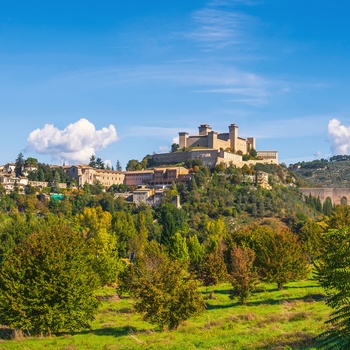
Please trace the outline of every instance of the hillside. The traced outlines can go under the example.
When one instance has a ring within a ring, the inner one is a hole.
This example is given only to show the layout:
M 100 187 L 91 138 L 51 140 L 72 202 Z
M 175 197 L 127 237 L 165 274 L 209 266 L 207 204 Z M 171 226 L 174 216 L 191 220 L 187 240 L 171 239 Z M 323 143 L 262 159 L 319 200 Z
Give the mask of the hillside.
M 129 202 L 108 189 L 104 191 L 99 182 L 82 188 L 55 188 L 62 197 L 53 198 L 34 191 L 2 193 L 0 200 L 0 349 L 31 348 L 114 349 L 116 340 L 120 349 L 152 348 L 157 349 L 208 348 L 267 349 L 311 349 L 317 345 L 314 337 L 327 329 L 326 320 L 329 309 L 324 303 L 326 295 L 318 284 L 310 278 L 310 262 L 321 250 L 319 237 L 324 227 L 336 227 L 337 215 L 318 226 L 318 222 L 323 219 L 324 210 L 318 201 L 305 201 L 298 187 L 302 184 L 291 170 L 284 166 L 260 164 L 239 168 L 220 165 L 208 167 L 194 160 L 187 164 L 190 176 L 187 181 L 174 182 L 165 190 L 161 202 L 154 206 Z M 16 293 L 27 288 L 39 302 L 33 303 L 31 296 Z M 24 305 L 26 313 L 16 311 L 17 305 Z M 89 294 L 81 304 L 82 289 Z M 179 199 L 180 206 L 174 205 L 174 198 Z M 240 284 L 241 277 L 250 283 Z M 78 266 L 82 272 L 76 273 Z M 69 308 L 67 300 L 72 301 Z
M 299 178 L 306 183 L 308 187 L 321 187 L 342 188 L 346 188 L 350 187 L 350 160 L 346 157 L 335 161 L 333 156 L 330 161 L 323 159 L 310 162 L 302 162 L 294 164 L 289 166 L 289 169 Z

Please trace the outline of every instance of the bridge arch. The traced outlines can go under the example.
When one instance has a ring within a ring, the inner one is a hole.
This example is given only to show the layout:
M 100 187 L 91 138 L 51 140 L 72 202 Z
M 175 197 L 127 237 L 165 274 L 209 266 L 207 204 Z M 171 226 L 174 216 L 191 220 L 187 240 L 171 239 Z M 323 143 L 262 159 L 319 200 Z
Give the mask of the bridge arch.
M 329 197 L 334 205 L 347 203 L 344 205 L 349 205 L 348 197 L 349 199 L 350 197 L 350 188 L 300 188 L 300 189 L 304 196 L 309 196 L 310 194 L 315 197 L 319 197 L 322 204 L 324 203 L 327 197 Z

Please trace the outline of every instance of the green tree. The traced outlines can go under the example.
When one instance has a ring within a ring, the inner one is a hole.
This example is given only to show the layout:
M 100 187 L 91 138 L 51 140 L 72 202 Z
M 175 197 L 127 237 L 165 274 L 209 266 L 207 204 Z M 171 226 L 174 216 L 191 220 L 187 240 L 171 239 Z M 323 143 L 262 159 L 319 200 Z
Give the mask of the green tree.
M 230 296 L 232 299 L 237 297 L 243 305 L 245 304 L 247 299 L 250 295 L 255 286 L 258 281 L 258 275 L 254 266 L 255 253 L 252 249 L 245 247 L 240 247 L 234 246 L 231 250 L 230 254 L 231 260 L 229 279 L 232 285 L 231 295 Z
M 186 240 L 181 234 L 182 233 L 178 232 L 171 238 L 171 243 L 169 247 L 169 252 L 171 257 L 186 265 L 188 265 L 187 264 L 189 260 L 189 254 L 187 245 Z
M 76 217 L 80 224 L 88 245 L 93 255 L 92 263 L 94 269 L 99 276 L 102 285 L 114 283 L 116 281 L 120 266 L 120 262 L 118 258 L 117 241 L 114 235 L 111 234 L 111 230 L 112 216 L 109 212 L 103 211 L 100 206 L 95 208 L 85 208 L 82 214 L 77 214 Z
M 192 235 L 194 236 L 189 237 L 187 241 L 188 251 L 190 259 L 189 270 L 195 273 L 198 277 L 200 274 L 200 272 L 204 258 L 205 254 L 205 249 L 200 243 L 196 234 Z
M 135 226 L 137 233 L 137 234 L 132 236 L 130 240 L 130 246 L 131 250 L 134 254 L 138 254 L 142 253 L 146 245 L 147 245 L 149 233 L 146 224 L 146 217 L 144 212 L 141 211 L 137 214 L 136 219 Z
M 179 148 L 180 147 L 179 144 L 175 143 L 174 142 L 171 146 L 171 152 L 176 152 Z
M 201 270 L 201 278 L 203 281 L 204 285 L 208 286 L 211 285 L 215 285 L 221 282 L 227 281 L 227 270 L 222 249 L 218 248 L 216 249 L 218 250 L 207 253 L 204 258 Z
M 25 216 L 21 216 L 17 211 L 10 216 L 8 220 L 4 221 L 0 227 L 0 265 L 2 264 L 8 254 L 10 254 L 13 249 L 33 231 L 35 231 L 40 227 L 45 227 L 46 223 L 42 220 L 33 218 L 29 220 Z
M 190 317 L 198 314 L 205 309 L 205 304 L 198 288 L 197 282 L 189 278 L 189 275 L 180 262 L 170 259 L 159 244 L 153 241 L 146 250 L 142 258 L 138 260 L 131 267 L 132 272 L 131 276 L 130 291 L 137 299 L 134 307 L 136 311 L 142 314 L 143 319 L 153 324 L 157 324 L 162 329 L 167 328 L 170 330 L 178 328 L 179 325 Z
M 141 160 L 140 165 L 141 169 L 146 169 L 152 166 L 153 164 L 153 156 L 148 154 Z
M 319 222 L 307 221 L 302 227 L 300 231 L 300 236 L 303 248 L 308 256 L 310 261 L 313 261 L 319 256 L 322 249 L 322 236 L 325 230 L 325 223 Z
M 120 257 L 127 257 L 130 253 L 134 253 L 133 248 L 131 242 L 136 239 L 137 233 L 133 219 L 130 213 L 126 213 L 125 211 L 122 211 L 113 213 L 112 222 L 112 231 L 116 238 L 118 243 L 118 249 Z
M 91 155 L 90 160 L 88 165 L 94 168 L 96 168 L 96 159 L 95 155 Z
M 25 166 L 28 167 L 38 167 L 38 161 L 37 159 L 32 157 L 28 157 L 25 161 Z
M 38 171 L 38 173 L 37 177 L 38 181 L 45 181 L 45 176 L 44 172 L 42 168 L 41 167 Z
M 329 229 L 340 229 L 344 227 L 350 226 L 350 208 L 349 206 L 337 205 L 332 211 L 329 216 L 325 218 L 325 221 L 328 226 Z
M 158 217 L 159 222 L 162 226 L 162 231 L 160 243 L 161 243 L 167 246 L 171 243 L 171 239 L 173 235 L 177 232 L 182 230 L 186 231 L 187 227 L 186 226 L 186 220 L 185 213 L 182 209 L 178 209 L 174 204 L 166 203 L 156 208 L 156 213 Z
M 253 148 L 252 147 L 249 151 L 249 154 L 250 156 L 255 158 L 256 156 L 257 158 L 257 151 Z
M 96 168 L 99 169 L 105 169 L 105 165 L 101 158 L 99 157 L 97 157 L 96 160 Z
M 52 190 L 55 192 L 59 192 L 59 184 L 61 183 L 61 179 L 60 175 L 58 171 L 54 171 L 54 177 L 52 185 L 53 185 Z
M 93 319 L 98 306 L 95 294 L 98 279 L 91 267 L 91 255 L 83 237 L 61 221 L 57 221 L 49 228 L 39 229 L 29 235 L 28 239 L 21 241 L 16 248 L 7 255 L 0 271 L 0 323 L 13 328 L 28 330 L 32 333 L 38 334 L 42 332 L 48 334 L 65 329 L 73 330 L 89 327 L 89 322 Z
M 121 164 L 119 160 L 117 160 L 116 165 L 116 170 L 118 171 L 122 171 L 122 167 Z
M 327 322 L 332 327 L 320 335 L 321 347 L 324 349 L 340 349 L 345 350 L 350 348 L 350 308 L 349 304 L 350 292 L 349 286 L 350 274 L 350 227 L 345 227 L 339 230 L 330 230 L 322 236 L 322 242 L 323 250 L 319 257 L 315 262 L 316 272 L 316 276 L 319 282 L 326 292 L 328 296 L 326 303 L 335 310 L 331 315 L 331 317 Z
M 285 284 L 289 281 L 305 277 L 308 271 L 306 256 L 302 249 L 302 247 L 297 235 L 288 230 L 274 230 L 268 227 L 263 227 L 254 229 L 253 235 L 256 257 L 255 261 L 260 275 L 265 278 L 268 282 L 273 282 L 277 283 L 278 289 L 282 289 L 284 284 Z
M 135 159 L 130 159 L 132 160 L 129 160 L 126 166 L 126 171 L 129 171 L 142 170 L 142 166 L 139 162 L 139 161 Z
M 23 175 L 22 170 L 23 172 L 24 162 L 24 157 L 22 153 L 20 152 L 15 162 L 15 173 L 17 177 L 19 177 Z
M 118 193 L 123 193 L 128 192 L 129 189 L 127 185 L 121 184 L 115 184 L 111 185 L 108 189 L 107 192 Z
M 324 215 L 328 215 L 327 216 L 331 215 L 333 208 L 332 202 L 330 197 L 327 197 L 324 202 L 323 205 L 323 211 Z
M 217 219 L 219 220 L 211 220 L 206 223 L 205 228 L 205 242 L 204 244 L 208 252 L 212 252 L 217 251 L 220 243 L 223 238 L 225 237 L 226 233 L 226 229 L 225 222 L 221 219 Z
M 93 184 L 88 186 L 90 187 L 90 193 L 93 195 L 102 194 L 104 192 L 104 188 L 103 186 L 99 180 L 95 180 Z

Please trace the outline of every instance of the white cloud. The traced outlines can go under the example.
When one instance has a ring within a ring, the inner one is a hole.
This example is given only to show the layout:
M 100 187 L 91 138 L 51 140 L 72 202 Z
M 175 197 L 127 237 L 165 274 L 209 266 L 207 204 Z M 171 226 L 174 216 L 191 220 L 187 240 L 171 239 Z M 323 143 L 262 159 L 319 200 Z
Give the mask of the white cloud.
M 323 152 L 321 151 L 316 151 L 313 156 L 314 156 L 315 159 L 320 159 L 324 157 L 323 154 Z
M 169 147 L 167 146 L 160 146 L 159 148 L 159 152 L 164 153 L 168 152 L 169 151 Z
M 210 50 L 217 49 L 221 49 L 229 45 L 236 44 L 241 40 L 239 39 L 242 34 L 242 30 L 248 21 L 248 16 L 231 11 L 226 11 L 207 7 L 195 12 L 193 16 L 193 20 L 197 28 L 187 36 L 205 45 Z
M 41 129 L 36 129 L 31 132 L 27 139 L 30 148 L 35 150 L 38 154 L 47 154 L 60 161 L 75 162 L 83 163 L 88 161 L 93 154 L 98 150 L 105 147 L 118 139 L 116 130 L 114 126 L 104 127 L 100 130 L 96 130 L 95 126 L 84 117 L 76 122 L 68 125 L 67 127 L 61 130 L 51 124 L 47 124 Z
M 172 143 L 179 144 L 179 137 L 177 136 L 178 137 L 174 137 L 172 141 Z
M 334 118 L 329 121 L 328 126 L 328 136 L 331 143 L 331 149 L 332 155 L 344 155 L 349 154 L 350 144 L 350 126 L 345 126 L 337 119 Z
M 112 161 L 108 159 L 109 160 L 104 160 L 104 165 L 107 167 L 112 168 Z
M 205 7 L 194 12 L 192 16 L 192 20 L 195 27 L 193 31 L 187 34 L 187 37 L 200 43 L 206 51 L 211 51 L 225 48 L 232 45 L 242 44 L 248 28 L 252 26 L 254 18 L 243 13 L 237 10 L 237 5 L 252 5 L 255 3 L 250 0 L 210 0 Z

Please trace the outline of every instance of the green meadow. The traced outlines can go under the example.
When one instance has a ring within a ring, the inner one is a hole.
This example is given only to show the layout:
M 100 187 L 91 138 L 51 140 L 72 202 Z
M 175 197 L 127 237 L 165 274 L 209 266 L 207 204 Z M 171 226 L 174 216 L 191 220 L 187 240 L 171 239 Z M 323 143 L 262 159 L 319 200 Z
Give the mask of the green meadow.
M 105 288 L 100 290 L 98 297 L 101 301 L 99 311 L 90 329 L 77 332 L 69 332 L 47 337 L 32 337 L 27 334 L 14 334 L 10 329 L 0 328 L 0 349 L 60 349 L 64 350 L 87 349 L 102 349 L 107 350 L 118 349 L 219 349 L 314 349 L 317 345 L 315 337 L 327 328 L 324 323 L 327 319 L 331 309 L 325 305 L 325 295 L 321 287 L 313 280 L 306 280 L 287 284 L 283 290 L 278 290 L 275 284 L 259 284 L 257 289 L 249 299 L 246 305 L 241 305 L 229 298 L 230 284 L 208 287 L 200 287 L 207 304 L 207 310 L 200 315 L 185 322 L 176 331 L 161 331 L 154 326 L 143 321 L 141 316 L 133 311 L 133 302 L 127 295 L 120 298 L 116 295 L 114 288 Z

